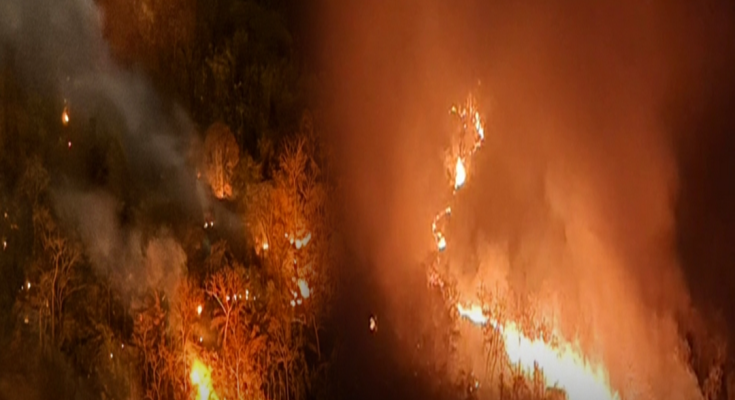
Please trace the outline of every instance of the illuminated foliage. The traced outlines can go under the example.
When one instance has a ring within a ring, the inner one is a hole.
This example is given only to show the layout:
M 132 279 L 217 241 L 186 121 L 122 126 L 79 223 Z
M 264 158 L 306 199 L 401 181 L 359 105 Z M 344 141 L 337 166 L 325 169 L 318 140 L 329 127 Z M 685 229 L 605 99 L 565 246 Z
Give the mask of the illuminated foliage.
M 206 137 L 204 144 L 204 152 L 206 177 L 215 196 L 220 199 L 231 198 L 233 194 L 233 189 L 232 182 L 235 169 L 240 160 L 239 148 L 234 136 L 228 127 L 221 123 L 215 123 L 207 130 Z
M 133 344 L 139 353 L 139 366 L 142 372 L 142 381 L 145 399 L 160 399 L 165 396 L 167 372 L 167 354 L 165 330 L 165 313 L 162 307 L 160 295 L 153 291 L 145 298 L 145 303 L 137 312 L 132 340 Z

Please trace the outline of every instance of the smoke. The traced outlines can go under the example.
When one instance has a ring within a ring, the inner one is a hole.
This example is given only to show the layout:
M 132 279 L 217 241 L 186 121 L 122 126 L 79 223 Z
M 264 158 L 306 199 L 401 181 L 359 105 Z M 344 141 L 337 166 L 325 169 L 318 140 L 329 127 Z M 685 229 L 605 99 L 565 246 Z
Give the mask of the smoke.
M 97 268 L 97 272 L 111 284 L 126 299 L 134 302 L 142 298 L 150 288 L 159 290 L 173 302 L 176 297 L 178 283 L 186 274 L 186 253 L 170 232 L 165 229 L 158 229 L 148 233 L 135 226 L 123 226 L 117 216 L 120 210 L 120 201 L 105 192 L 82 192 L 64 191 L 56 194 L 55 198 L 61 216 L 75 226 L 91 263 Z
M 687 76 L 701 64 L 708 11 L 695 5 L 654 2 L 569 2 L 522 4 L 515 2 L 466 2 L 449 4 L 405 1 L 391 3 L 369 2 L 357 10 L 325 1 L 326 26 L 323 58 L 335 79 L 335 133 L 333 138 L 341 149 L 348 213 L 345 224 L 353 238 L 352 251 L 367 260 L 365 267 L 381 282 L 376 293 L 392 304 L 393 330 L 416 330 L 417 310 L 429 310 L 412 302 L 425 288 L 407 284 L 424 271 L 422 263 L 431 250 L 430 224 L 433 213 L 443 208 L 449 186 L 442 170 L 442 150 L 449 145 L 451 133 L 447 111 L 452 102 L 461 101 L 479 78 L 480 105 L 488 122 L 486 143 L 475 158 L 468 182 L 455 206 L 448 235 L 450 266 L 465 297 L 473 298 L 479 283 L 539 300 L 544 316 L 555 320 L 566 337 L 579 339 L 585 351 L 608 366 L 614 387 L 637 398 L 699 398 L 697 383 L 680 352 L 679 322 L 690 309 L 690 298 L 677 258 L 675 209 L 678 192 L 678 175 L 672 127 L 680 110 L 671 109 L 697 84 Z
M 171 291 L 186 260 L 180 245 L 176 243 L 171 232 L 154 231 L 141 225 L 140 210 L 155 214 L 164 208 L 169 218 L 188 217 L 200 223 L 204 212 L 212 207 L 189 161 L 189 151 L 196 138 L 194 127 L 181 108 L 159 96 L 143 74 L 118 67 L 112 59 L 102 35 L 102 12 L 92 0 L 9 0 L 0 4 L 0 59 L 7 57 L 18 67 L 25 84 L 68 104 L 72 121 L 86 121 L 93 117 L 102 121 L 102 133 L 121 150 L 122 156 L 108 167 L 123 177 L 112 186 L 91 188 L 73 177 L 55 181 L 54 196 L 58 212 L 79 231 L 88 257 L 101 276 L 118 277 L 119 289 L 129 296 L 150 287 Z M 77 140 L 94 140 L 93 132 L 85 134 Z

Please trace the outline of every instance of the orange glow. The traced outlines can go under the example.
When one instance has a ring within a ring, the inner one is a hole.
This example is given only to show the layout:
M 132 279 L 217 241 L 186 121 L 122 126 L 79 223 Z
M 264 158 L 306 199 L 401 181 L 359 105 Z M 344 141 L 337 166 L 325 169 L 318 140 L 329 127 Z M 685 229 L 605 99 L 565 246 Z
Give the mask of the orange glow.
M 578 347 L 564 340 L 558 340 L 558 344 L 552 345 L 540 339 L 529 339 L 512 320 L 502 324 L 489 318 L 477 304 L 467 308 L 458 303 L 457 307 L 461 316 L 469 320 L 476 325 L 484 325 L 488 323 L 501 333 L 503 340 L 505 351 L 511 363 L 520 368 L 526 376 L 532 376 L 535 364 L 543 371 L 546 388 L 556 386 L 564 390 L 569 400 L 602 399 L 620 399 L 619 394 L 610 387 L 607 372 L 600 364 L 594 365 L 588 361 Z
M 568 400 L 606 399 L 619 399 L 618 393 L 610 387 L 607 370 L 598 364 L 593 365 L 577 346 L 559 337 L 554 338 L 553 345 L 541 339 L 531 339 L 522 332 L 515 321 L 500 322 L 491 318 L 480 305 L 475 304 L 467 306 L 457 302 L 456 306 L 460 317 L 478 326 L 489 325 L 497 331 L 502 338 L 504 349 L 510 363 L 521 370 L 528 378 L 532 377 L 536 366 L 542 371 L 546 387 L 557 387 L 564 390 Z M 468 176 L 467 168 L 471 158 L 484 142 L 485 132 L 479 113 L 476 109 L 474 100 L 470 97 L 466 105 L 461 107 L 453 106 L 450 113 L 459 117 L 463 128 L 460 139 L 466 141 L 466 135 L 474 133 L 473 144 L 468 147 L 463 143 L 459 143 L 459 153 L 455 158 L 453 175 L 454 179 L 452 183 L 454 196 L 463 187 Z M 439 251 L 443 251 L 447 245 L 446 237 L 439 227 L 440 222 L 451 213 L 451 208 L 447 207 L 436 215 L 432 224 L 432 231 Z M 429 282 L 432 286 L 444 288 L 444 280 L 434 268 L 429 273 Z
M 197 400 L 219 400 L 219 396 L 214 392 L 211 377 L 211 371 L 204 363 L 197 359 L 195 359 L 191 367 L 190 380 L 192 384 L 197 387 Z
M 297 283 L 300 291 L 301 296 L 305 299 L 308 299 L 310 296 L 310 289 L 308 283 L 303 279 L 299 279 Z

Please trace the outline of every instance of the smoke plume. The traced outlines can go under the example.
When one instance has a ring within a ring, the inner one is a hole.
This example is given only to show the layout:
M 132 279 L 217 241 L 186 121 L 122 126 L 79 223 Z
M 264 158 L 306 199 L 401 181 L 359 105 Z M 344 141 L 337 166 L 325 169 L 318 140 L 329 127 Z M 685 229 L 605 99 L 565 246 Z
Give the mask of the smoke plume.
M 135 213 L 143 203 L 149 211 L 172 207 L 177 213 L 198 222 L 209 207 L 208 199 L 189 162 L 189 150 L 196 137 L 194 127 L 181 108 L 160 96 L 142 74 L 118 67 L 111 57 L 102 34 L 102 12 L 92 0 L 40 0 L 22 1 L 10 0 L 0 4 L 0 60 L 10 56 L 28 87 L 40 90 L 69 105 L 71 121 L 86 121 L 93 117 L 102 121 L 102 134 L 121 149 L 121 158 L 109 166 L 122 176 L 122 188 L 91 187 L 70 177 L 56 180 L 53 189 L 57 210 L 80 233 L 88 258 L 102 276 L 118 276 L 119 289 L 129 295 L 150 288 L 173 290 L 174 283 L 160 281 L 178 278 L 185 263 L 184 253 L 171 234 L 141 226 Z M 78 140 L 86 141 L 101 133 L 92 131 Z

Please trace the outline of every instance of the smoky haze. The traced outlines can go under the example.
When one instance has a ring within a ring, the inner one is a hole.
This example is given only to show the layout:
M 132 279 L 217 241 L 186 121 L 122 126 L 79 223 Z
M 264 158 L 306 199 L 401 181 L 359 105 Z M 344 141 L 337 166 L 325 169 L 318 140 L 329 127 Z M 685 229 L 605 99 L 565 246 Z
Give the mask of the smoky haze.
M 150 216 L 135 214 L 143 208 L 156 213 L 163 209 L 172 210 L 176 218 L 188 218 L 199 224 L 205 212 L 212 207 L 192 164 L 190 150 L 197 139 L 193 124 L 181 108 L 159 95 L 145 76 L 134 69 L 123 69 L 116 64 L 102 35 L 103 11 L 93 0 L 42 0 L 20 1 L 10 0 L 0 4 L 0 60 L 10 56 L 19 69 L 24 85 L 59 98 L 59 116 L 65 103 L 68 107 L 72 126 L 83 126 L 94 119 L 103 121 L 100 127 L 91 122 L 92 131 L 81 129 L 80 143 L 96 140 L 95 136 L 104 135 L 120 154 L 109 162 L 110 175 L 119 177 L 117 192 L 112 192 L 106 186 L 96 187 L 78 176 L 64 176 L 54 180 L 52 190 L 57 213 L 79 234 L 85 247 L 85 254 L 102 276 L 114 277 L 113 282 L 126 295 L 139 295 L 147 288 L 163 289 L 171 296 L 176 282 L 160 282 L 163 278 L 176 280 L 185 264 L 186 256 L 170 232 L 142 225 L 150 220 Z M 104 169 L 101 164 L 91 168 Z
M 695 78 L 711 52 L 708 24 L 715 19 L 717 4 L 690 5 L 684 2 L 464 2 L 460 3 L 404 1 L 390 2 L 369 1 L 357 6 L 325 1 L 324 50 L 321 57 L 334 77 L 334 140 L 339 149 L 348 213 L 344 224 L 361 273 L 378 283 L 361 291 L 357 283 L 345 297 L 360 297 L 361 312 L 386 303 L 384 327 L 400 336 L 415 328 L 429 308 L 420 302 L 426 260 L 433 246 L 430 228 L 432 214 L 443 207 L 450 189 L 444 170 L 444 152 L 452 132 L 447 108 L 479 85 L 480 108 L 487 121 L 486 143 L 474 158 L 467 183 L 454 209 L 448 235 L 450 267 L 466 297 L 472 297 L 479 283 L 540 299 L 545 317 L 554 318 L 566 337 L 578 337 L 585 351 L 608 366 L 612 384 L 626 395 L 639 394 L 646 398 L 699 398 L 697 383 L 681 355 L 680 323 L 690 311 L 690 298 L 677 256 L 675 209 L 679 186 L 673 124 L 687 108 L 676 109 L 699 85 Z M 392 357 L 406 357 L 410 343 Z

